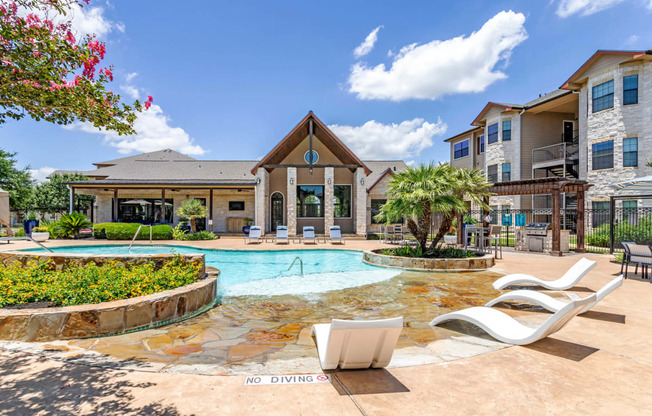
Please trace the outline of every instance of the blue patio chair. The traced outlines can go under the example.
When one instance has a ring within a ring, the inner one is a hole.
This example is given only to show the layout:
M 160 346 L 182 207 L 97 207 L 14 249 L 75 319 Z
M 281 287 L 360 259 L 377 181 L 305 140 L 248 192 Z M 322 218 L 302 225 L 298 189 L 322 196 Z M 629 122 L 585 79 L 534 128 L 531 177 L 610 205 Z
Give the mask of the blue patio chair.
M 256 244 L 261 242 L 261 231 L 262 231 L 260 226 L 251 226 L 249 235 L 244 237 L 245 239 L 245 244 L 247 244 L 255 240 Z
M 341 232 L 340 226 L 330 226 L 329 229 L 329 238 L 331 243 L 333 243 L 337 242 L 343 244 L 345 243 L 345 239 L 342 237 Z
M 314 244 L 317 244 L 317 239 L 315 235 L 315 231 L 313 226 L 304 226 L 303 229 L 303 233 L 300 239 L 300 242 L 307 243 L 305 242 L 310 242 Z
M 287 226 L 277 226 L 276 235 L 273 239 L 273 243 L 278 244 L 289 244 L 288 231 L 288 230 Z

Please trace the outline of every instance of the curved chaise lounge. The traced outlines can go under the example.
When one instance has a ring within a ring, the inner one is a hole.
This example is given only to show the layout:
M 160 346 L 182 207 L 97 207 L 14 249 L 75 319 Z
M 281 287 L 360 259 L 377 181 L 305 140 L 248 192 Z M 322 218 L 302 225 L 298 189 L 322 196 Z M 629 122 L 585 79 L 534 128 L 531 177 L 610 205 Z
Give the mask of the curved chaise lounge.
M 492 307 L 500 302 L 516 300 L 530 302 L 538 305 L 552 312 L 556 312 L 563 308 L 568 303 L 556 299 L 546 294 L 537 291 L 525 290 L 516 290 L 504 294 L 488 302 L 485 306 Z M 611 281 L 595 293 L 596 299 L 594 303 L 586 306 L 583 310 L 579 312 L 580 314 L 588 311 L 604 298 L 610 293 L 622 285 L 624 280 L 622 274 Z
M 512 274 L 504 276 L 496 280 L 492 285 L 497 290 L 501 290 L 509 286 L 517 284 L 524 284 L 537 285 L 552 290 L 566 290 L 572 287 L 576 284 L 591 270 L 596 266 L 597 262 L 582 258 L 566 272 L 563 276 L 556 280 L 552 281 L 546 281 L 530 275 L 524 274 Z
M 501 342 L 518 345 L 525 345 L 535 342 L 552 334 L 559 330 L 588 305 L 594 303 L 596 299 L 596 293 L 585 298 L 571 301 L 551 316 L 537 328 L 532 328 L 524 325 L 505 313 L 498 310 L 483 306 L 474 307 L 442 315 L 431 321 L 430 325 L 435 326 L 441 323 L 453 320 L 463 320 L 476 325 Z

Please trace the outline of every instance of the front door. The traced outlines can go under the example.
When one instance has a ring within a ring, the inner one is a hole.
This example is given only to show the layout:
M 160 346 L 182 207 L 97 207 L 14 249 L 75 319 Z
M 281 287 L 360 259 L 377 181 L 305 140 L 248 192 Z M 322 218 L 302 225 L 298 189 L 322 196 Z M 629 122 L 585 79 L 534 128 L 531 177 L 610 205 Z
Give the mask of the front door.
M 284 225 L 283 218 L 284 220 L 284 206 L 283 195 L 278 192 L 274 192 L 271 197 L 271 227 L 272 231 L 276 231 L 278 225 Z

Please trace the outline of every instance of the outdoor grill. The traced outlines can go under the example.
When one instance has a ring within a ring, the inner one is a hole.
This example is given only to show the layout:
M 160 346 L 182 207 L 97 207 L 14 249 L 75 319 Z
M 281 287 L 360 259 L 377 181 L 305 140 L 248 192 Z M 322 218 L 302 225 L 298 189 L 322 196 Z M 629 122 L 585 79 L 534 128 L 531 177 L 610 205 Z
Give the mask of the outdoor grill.
M 528 223 L 525 228 L 526 233 L 528 242 L 528 251 L 536 251 L 540 252 L 543 251 L 544 245 L 544 241 L 547 235 L 547 232 L 550 226 L 550 223 Z

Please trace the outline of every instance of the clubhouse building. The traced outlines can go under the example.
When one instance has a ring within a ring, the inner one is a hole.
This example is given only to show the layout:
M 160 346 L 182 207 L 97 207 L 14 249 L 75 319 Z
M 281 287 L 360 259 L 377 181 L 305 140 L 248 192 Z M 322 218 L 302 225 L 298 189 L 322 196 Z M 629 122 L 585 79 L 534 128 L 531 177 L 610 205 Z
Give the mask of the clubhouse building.
M 94 223 L 109 222 L 134 222 L 148 224 L 166 223 L 174 226 L 181 221 L 176 212 L 185 199 L 197 199 L 207 206 L 207 218 L 197 221 L 198 228 L 221 233 L 240 233 L 248 217 L 267 233 L 274 232 L 279 225 L 287 225 L 290 235 L 301 234 L 303 226 L 314 226 L 317 234 L 324 234 L 330 225 L 340 225 L 343 234 L 363 235 L 378 229 L 372 218 L 385 201 L 388 181 L 395 172 L 405 169 L 405 163 L 399 160 L 381 161 L 362 161 L 324 124 L 311 111 L 265 156 L 259 161 L 198 160 L 169 149 L 95 163 L 95 169 L 79 172 L 92 180 L 69 183 L 72 197 L 77 194 L 95 195 L 95 203 L 89 215 Z

